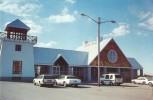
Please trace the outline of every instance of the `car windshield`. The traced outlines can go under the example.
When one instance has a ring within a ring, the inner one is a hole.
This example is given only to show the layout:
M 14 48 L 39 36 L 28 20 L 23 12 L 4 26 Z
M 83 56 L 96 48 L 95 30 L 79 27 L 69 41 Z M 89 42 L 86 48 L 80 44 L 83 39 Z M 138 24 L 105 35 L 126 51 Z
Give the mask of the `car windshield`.
M 67 79 L 78 79 L 74 76 L 68 76 Z
M 148 78 L 147 77 L 148 81 L 153 81 L 153 78 Z
M 54 77 L 52 76 L 44 76 L 44 79 L 52 79 Z
M 115 75 L 115 78 L 121 78 L 121 76 L 119 75 Z

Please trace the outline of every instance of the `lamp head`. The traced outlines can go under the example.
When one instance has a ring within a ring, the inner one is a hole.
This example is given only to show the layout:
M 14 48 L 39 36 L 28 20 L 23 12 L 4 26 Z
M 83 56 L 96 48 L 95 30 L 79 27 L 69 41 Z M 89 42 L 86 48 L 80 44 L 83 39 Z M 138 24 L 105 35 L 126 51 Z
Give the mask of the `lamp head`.
M 81 15 L 83 16 L 87 16 L 86 15 L 82 13 Z
M 117 22 L 113 20 L 110 22 L 115 23 Z

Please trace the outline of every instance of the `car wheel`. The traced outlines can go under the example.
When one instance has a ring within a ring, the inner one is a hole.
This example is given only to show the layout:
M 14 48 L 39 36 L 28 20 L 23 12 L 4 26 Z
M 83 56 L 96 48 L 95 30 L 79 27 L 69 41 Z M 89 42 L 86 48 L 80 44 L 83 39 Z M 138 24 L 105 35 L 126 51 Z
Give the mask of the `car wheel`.
M 151 86 L 151 83 L 148 83 L 149 86 Z
M 104 85 L 104 83 L 105 82 L 101 81 L 101 85 Z
M 116 85 L 120 86 L 122 84 L 119 83 Z
M 78 87 L 78 85 L 75 85 L 73 86 Z
M 54 86 L 57 86 L 57 82 L 56 83 L 55 81 Z
M 133 81 L 134 84 L 137 84 L 135 83 L 137 82 Z
M 153 87 L 153 84 L 151 83 L 149 83 L 149 86 Z
M 53 87 L 55 85 L 52 84 L 50 85 L 49 86 L 49 87 Z
M 42 87 L 42 85 L 39 81 L 39 86 Z
M 145 81 L 141 84 L 145 85 L 147 83 Z
M 66 87 L 67 86 L 66 82 L 63 82 L 63 86 Z
M 36 85 L 36 83 L 37 82 L 33 81 L 34 85 Z
M 110 83 L 111 87 L 113 84 L 111 81 Z

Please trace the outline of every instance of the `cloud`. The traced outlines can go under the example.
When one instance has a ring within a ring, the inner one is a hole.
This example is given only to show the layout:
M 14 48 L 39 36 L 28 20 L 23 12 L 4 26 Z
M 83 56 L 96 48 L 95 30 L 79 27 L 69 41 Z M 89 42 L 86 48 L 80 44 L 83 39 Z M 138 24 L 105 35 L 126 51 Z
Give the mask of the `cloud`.
M 148 13 L 143 12 L 139 12 L 141 13 L 137 16 L 142 20 L 146 18 L 151 15 L 151 12 L 146 12 Z
M 36 34 L 40 34 L 42 32 L 43 28 L 42 26 L 35 22 L 29 19 L 25 19 L 23 20 L 22 20 L 26 25 L 30 27 L 30 29 L 29 33 L 34 34 L 32 35 Z
M 65 1 L 70 3 L 73 4 L 77 1 L 75 0 L 65 0 Z
M 146 33 L 137 32 L 136 34 L 139 35 L 144 36 L 148 36 L 148 34 Z
M 59 15 L 55 15 L 49 16 L 48 21 L 51 23 L 68 23 L 76 21 L 76 18 L 72 15 L 69 14 L 69 11 L 67 7 L 66 7 L 61 11 L 63 12 Z M 76 12 L 77 11 L 73 12 L 76 13 Z
M 0 12 L 3 12 L 11 14 L 22 17 L 28 17 L 34 15 L 37 9 L 38 9 L 42 6 L 30 3 L 26 3 L 23 5 L 21 4 L 22 0 L 3 0 L 2 2 L 1 0 L 0 7 Z
M 43 47 L 48 48 L 52 47 L 57 44 L 59 43 L 52 41 L 47 42 L 49 43 L 38 43 L 34 46 L 39 47 Z
M 77 9 L 76 11 L 75 9 L 74 14 L 77 15 L 78 13 Z
M 144 28 L 149 30 L 153 30 L 153 13 L 150 12 L 144 13 L 144 11 L 142 15 L 141 12 L 139 16 L 137 16 L 141 19 L 139 20 L 143 19 L 143 21 L 139 23 L 138 22 L 138 26 L 144 27 Z
M 120 26 L 112 30 L 112 32 L 108 34 L 104 34 L 103 36 L 106 37 L 116 37 L 123 36 L 129 33 L 131 31 L 128 30 L 129 26 L 130 25 L 128 25 L 121 23 L 118 25 Z

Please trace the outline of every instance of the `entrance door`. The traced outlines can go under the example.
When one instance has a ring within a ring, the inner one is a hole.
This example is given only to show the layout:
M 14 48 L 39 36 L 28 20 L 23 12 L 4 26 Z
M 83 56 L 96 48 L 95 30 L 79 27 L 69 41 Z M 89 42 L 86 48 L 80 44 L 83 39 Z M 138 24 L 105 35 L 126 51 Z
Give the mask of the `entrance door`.
M 60 75 L 60 67 L 58 66 L 54 66 L 53 69 L 53 75 Z
M 97 81 L 98 77 L 98 68 L 92 67 L 91 70 L 91 80 L 93 81 Z
M 53 74 L 58 75 L 67 75 L 68 73 L 68 64 L 64 58 L 63 59 L 62 55 L 58 55 L 57 58 L 58 58 L 54 63 L 55 68 L 53 68 Z

